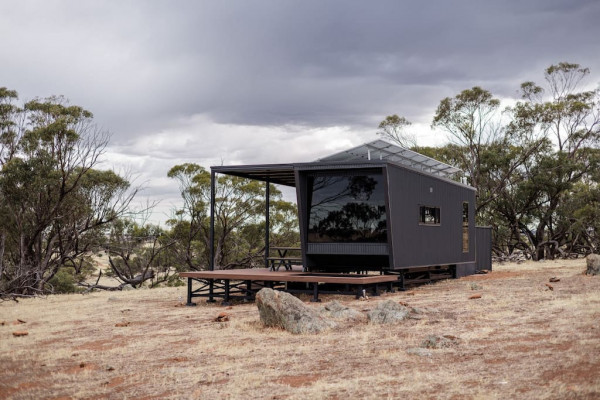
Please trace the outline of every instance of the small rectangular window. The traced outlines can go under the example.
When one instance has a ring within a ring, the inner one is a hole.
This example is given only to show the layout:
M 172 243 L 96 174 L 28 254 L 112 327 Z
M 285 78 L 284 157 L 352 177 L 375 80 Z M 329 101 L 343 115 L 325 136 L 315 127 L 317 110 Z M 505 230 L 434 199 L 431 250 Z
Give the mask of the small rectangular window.
M 468 202 L 463 202 L 463 216 L 462 221 L 463 219 L 462 228 L 462 247 L 463 253 L 469 253 L 469 206 Z
M 420 224 L 429 225 L 440 225 L 440 207 L 420 206 L 420 210 L 419 221 Z

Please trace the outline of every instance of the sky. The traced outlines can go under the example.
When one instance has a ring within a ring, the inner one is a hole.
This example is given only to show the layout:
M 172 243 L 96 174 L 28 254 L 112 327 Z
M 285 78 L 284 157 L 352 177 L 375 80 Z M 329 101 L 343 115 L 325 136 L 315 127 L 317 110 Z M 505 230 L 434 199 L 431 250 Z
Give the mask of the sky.
M 131 174 L 135 184 L 145 187 L 133 203 L 141 208 L 148 201 L 158 202 L 149 221 L 162 224 L 180 204 L 177 183 L 166 176 L 170 167 L 189 161 L 204 166 L 309 161 L 377 138 L 377 125 L 388 115 L 399 114 L 413 123 L 408 132 L 416 136 L 420 145 L 442 145 L 448 141 L 443 133 L 429 128 L 439 101 L 477 85 L 509 103 L 518 97 L 519 84 L 525 81 L 543 82 L 543 69 L 565 60 L 590 68 L 589 85 L 600 81 L 600 0 L 455 1 L 254 0 L 223 1 L 89 0 L 0 0 L 0 85 L 19 92 L 20 102 L 58 94 L 93 112 L 97 125 L 112 135 L 100 168 Z

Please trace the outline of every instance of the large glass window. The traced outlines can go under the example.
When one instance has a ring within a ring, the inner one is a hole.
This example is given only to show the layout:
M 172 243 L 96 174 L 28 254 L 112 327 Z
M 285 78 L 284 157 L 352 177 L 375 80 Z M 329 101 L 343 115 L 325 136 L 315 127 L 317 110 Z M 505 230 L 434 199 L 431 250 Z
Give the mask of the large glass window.
M 310 209 L 309 214 L 308 241 L 314 243 L 341 242 L 387 242 L 386 217 L 384 189 L 384 183 L 382 174 L 369 173 L 357 175 L 318 175 L 308 177 L 308 189 Z

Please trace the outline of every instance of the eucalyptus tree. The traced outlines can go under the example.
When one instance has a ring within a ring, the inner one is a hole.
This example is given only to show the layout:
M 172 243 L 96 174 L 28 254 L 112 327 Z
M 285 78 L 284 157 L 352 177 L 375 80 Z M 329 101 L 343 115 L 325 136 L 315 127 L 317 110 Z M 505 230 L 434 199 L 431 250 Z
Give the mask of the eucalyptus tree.
M 255 266 L 260 265 L 265 247 L 264 239 L 265 225 L 264 219 L 265 207 L 265 183 L 227 175 L 217 175 L 215 199 L 215 265 L 219 268 L 226 269 L 244 266 Z M 167 175 L 178 181 L 183 202 L 182 207 L 175 212 L 169 223 L 171 227 L 170 235 L 178 241 L 173 250 L 178 252 L 179 259 L 190 269 L 205 269 L 209 262 L 209 236 L 210 172 L 196 164 L 188 163 L 174 166 Z M 297 245 L 299 240 L 296 207 L 282 198 L 282 193 L 272 184 L 270 190 L 270 217 L 271 241 L 272 245 Z
M 20 107 L 14 104 L 18 100 L 16 92 L 1 88 L 0 95 L 0 221 L 0 295 L 31 295 L 44 292 L 46 283 L 62 268 L 70 268 L 75 273 L 79 273 L 88 261 L 86 257 L 95 244 L 103 238 L 103 228 L 110 222 L 123 215 L 136 191 L 126 180 L 113 172 L 95 169 L 108 142 L 109 135 L 94 124 L 92 113 L 81 107 L 70 105 L 62 96 L 31 100 Z
M 579 225 L 575 217 L 558 213 L 566 210 L 563 206 L 571 197 L 579 195 L 578 191 L 590 186 L 595 189 L 599 183 L 597 174 L 600 164 L 598 149 L 600 145 L 600 90 L 582 87 L 584 80 L 590 73 L 589 69 L 576 64 L 562 62 L 547 68 L 544 73 L 545 85 L 539 86 L 532 82 L 526 82 L 521 85 L 522 100 L 513 109 L 514 118 L 509 129 L 518 133 L 548 141 L 552 144 L 552 149 L 539 155 L 539 160 L 529 171 L 530 182 L 522 188 L 522 197 L 531 199 L 531 220 L 521 224 L 521 229 L 526 235 L 534 250 L 534 258 L 538 259 L 553 255 L 567 239 L 567 233 Z M 589 237 L 588 230 L 589 226 L 582 226 L 578 236 Z

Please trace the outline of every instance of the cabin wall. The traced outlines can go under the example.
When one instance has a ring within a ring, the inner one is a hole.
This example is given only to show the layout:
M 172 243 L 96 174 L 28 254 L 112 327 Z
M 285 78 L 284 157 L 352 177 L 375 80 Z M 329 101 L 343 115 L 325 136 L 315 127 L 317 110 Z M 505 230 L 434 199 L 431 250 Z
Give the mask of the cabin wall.
M 393 165 L 388 164 L 387 169 L 388 201 L 388 232 L 391 249 L 390 269 L 395 270 L 410 267 L 474 263 L 476 242 L 475 231 L 475 192 L 472 188 Z M 440 207 L 440 225 L 424 225 L 419 223 L 420 206 Z M 462 218 L 464 201 L 469 203 L 469 235 L 468 252 L 463 252 Z

